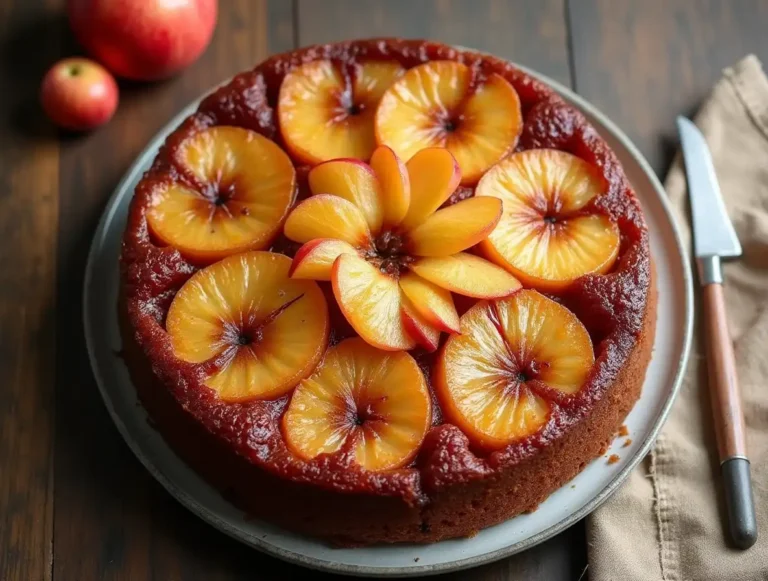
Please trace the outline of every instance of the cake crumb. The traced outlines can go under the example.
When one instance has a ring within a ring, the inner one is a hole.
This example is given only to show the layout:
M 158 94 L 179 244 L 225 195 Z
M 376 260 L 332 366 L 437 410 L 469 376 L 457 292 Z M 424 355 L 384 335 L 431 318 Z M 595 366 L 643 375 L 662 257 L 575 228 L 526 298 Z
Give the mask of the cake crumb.
M 614 454 L 611 454 L 608 459 L 607 464 L 611 465 L 614 464 L 620 460 L 620 458 L 618 455 Z
M 632 439 L 628 439 L 630 438 L 626 439 L 622 447 L 626 447 L 625 448 L 631 445 L 632 443 Z
M 626 425 L 621 425 L 619 429 L 618 435 L 622 437 L 625 437 L 629 435 L 629 431 Z

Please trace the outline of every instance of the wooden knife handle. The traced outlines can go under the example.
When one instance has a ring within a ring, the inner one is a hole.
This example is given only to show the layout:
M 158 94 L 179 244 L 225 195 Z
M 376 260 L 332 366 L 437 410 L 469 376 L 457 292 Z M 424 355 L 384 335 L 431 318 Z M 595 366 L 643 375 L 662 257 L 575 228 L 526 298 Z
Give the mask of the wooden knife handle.
M 711 396 L 721 469 L 721 474 L 731 541 L 735 547 L 744 550 L 754 545 L 758 535 L 751 482 L 750 465 L 746 455 L 745 425 L 737 378 L 733 346 L 728 330 L 722 283 L 711 283 L 703 286 L 704 315 Z
M 729 333 L 722 284 L 713 283 L 703 286 L 704 317 L 710 390 L 720 462 L 724 462 L 729 458 L 736 456 L 746 457 L 745 426 L 732 343 Z

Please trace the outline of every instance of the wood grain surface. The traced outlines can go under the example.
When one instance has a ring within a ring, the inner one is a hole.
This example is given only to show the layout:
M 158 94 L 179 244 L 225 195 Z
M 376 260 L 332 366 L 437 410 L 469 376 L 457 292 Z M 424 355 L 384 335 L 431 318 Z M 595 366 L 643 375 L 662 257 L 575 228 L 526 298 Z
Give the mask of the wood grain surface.
M 0 3 L 0 178 L 0 347 L 0 535 L 0 580 L 51 579 L 53 502 L 54 371 L 57 300 L 55 289 L 60 149 L 55 133 L 29 105 L 37 90 L 40 69 L 57 56 L 62 35 L 56 20 L 56 13 L 42 2 L 30 1 L 22 3 Z M 28 54 L 26 62 L 18 61 L 13 55 Z
M 81 323 L 81 286 L 87 250 L 99 215 L 120 177 L 154 133 L 185 104 L 216 83 L 274 53 L 309 43 L 378 35 L 425 37 L 489 51 L 540 71 L 576 89 L 603 110 L 634 138 L 662 176 L 674 150 L 674 115 L 692 112 L 723 68 L 750 51 L 768 60 L 768 3 L 758 0 L 643 0 L 281 0 L 220 0 L 219 22 L 211 46 L 199 61 L 174 79 L 154 84 L 122 83 L 120 109 L 111 124 L 89 135 L 75 136 L 59 133 L 45 122 L 36 100 L 41 74 L 58 58 L 80 53 L 67 29 L 63 0 L 0 0 L 0 244 L 0 581 L 200 580 L 293 579 L 307 572 L 262 555 L 225 537 L 186 511 L 157 484 L 132 455 L 112 425 L 101 402 L 86 358 Z M 480 568 L 444 577 L 455 580 L 587 580 L 584 527 L 580 523 L 559 536 L 520 555 Z
M 732 2 L 711 0 L 570 0 L 568 8 L 573 65 L 575 72 L 575 89 L 617 123 L 639 147 L 660 177 L 666 173 L 678 144 L 674 119 L 679 114 L 692 115 L 724 69 L 752 52 L 768 63 L 768 35 L 765 31 L 768 20 L 768 3 L 763 0 L 739 0 Z

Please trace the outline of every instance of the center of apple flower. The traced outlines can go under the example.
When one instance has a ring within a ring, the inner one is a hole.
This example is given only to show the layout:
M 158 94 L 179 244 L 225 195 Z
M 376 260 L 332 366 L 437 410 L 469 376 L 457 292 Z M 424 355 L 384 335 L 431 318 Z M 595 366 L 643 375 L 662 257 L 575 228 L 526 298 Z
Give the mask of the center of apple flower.
M 384 231 L 374 241 L 374 248 L 368 257 L 369 262 L 375 266 L 383 273 L 397 277 L 404 271 L 407 266 L 413 259 L 404 252 L 405 242 L 403 237 L 391 231 Z
M 380 257 L 385 258 L 398 258 L 401 256 L 404 244 L 403 238 L 390 231 L 385 231 L 377 237 L 374 243 L 376 250 Z

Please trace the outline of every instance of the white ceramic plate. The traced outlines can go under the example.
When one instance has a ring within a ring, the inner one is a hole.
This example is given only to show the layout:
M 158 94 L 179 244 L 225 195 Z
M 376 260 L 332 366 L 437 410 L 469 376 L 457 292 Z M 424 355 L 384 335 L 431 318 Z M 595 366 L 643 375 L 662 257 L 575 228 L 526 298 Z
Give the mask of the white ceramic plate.
M 293 534 L 264 522 L 249 520 L 181 461 L 147 421 L 122 359 L 115 355 L 121 348 L 116 306 L 119 280 L 118 261 L 121 238 L 133 189 L 165 138 L 197 106 L 194 102 L 171 120 L 140 154 L 111 197 L 95 235 L 86 270 L 84 293 L 84 320 L 87 343 L 93 370 L 109 413 L 131 449 L 151 473 L 182 504 L 221 531 L 253 547 L 287 561 L 317 569 L 340 573 L 387 577 L 430 574 L 472 567 L 518 553 L 559 533 L 594 510 L 612 494 L 651 447 L 673 403 L 688 357 L 692 326 L 692 286 L 689 265 L 662 186 L 639 151 L 611 121 L 569 89 L 539 74 L 527 71 L 547 83 L 586 114 L 617 154 L 643 206 L 649 227 L 659 293 L 658 316 L 654 352 L 640 399 L 626 420 L 633 444 L 620 448 L 624 440 L 617 440 L 613 447 L 621 460 L 609 466 L 604 458 L 598 458 L 569 483 L 550 496 L 534 513 L 523 515 L 483 531 L 473 538 L 446 541 L 430 545 L 401 545 L 337 550 L 313 539 Z

